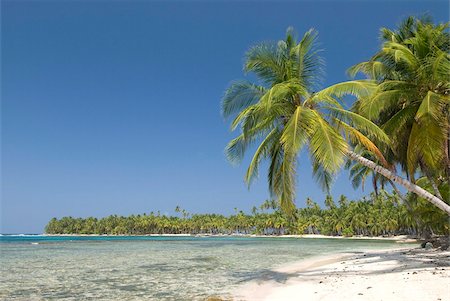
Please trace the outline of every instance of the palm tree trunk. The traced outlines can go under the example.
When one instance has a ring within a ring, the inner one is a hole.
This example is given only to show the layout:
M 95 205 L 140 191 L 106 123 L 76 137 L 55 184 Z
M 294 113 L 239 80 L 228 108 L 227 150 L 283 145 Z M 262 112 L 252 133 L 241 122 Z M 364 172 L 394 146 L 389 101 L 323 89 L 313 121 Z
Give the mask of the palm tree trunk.
M 407 203 L 407 200 L 405 198 L 399 190 L 395 184 L 392 180 L 389 180 L 389 182 L 396 193 L 403 202 Z M 412 207 L 411 209 L 409 202 L 407 206 L 412 210 Z
M 410 203 L 401 193 L 395 184 L 392 180 L 389 180 L 389 182 L 395 191 L 396 193 L 403 202 L 406 205 L 407 209 L 413 218 L 418 228 L 420 227 L 420 221 L 414 212 L 412 207 Z
M 446 172 L 445 174 L 447 178 L 450 176 L 450 159 L 449 155 L 450 143 L 450 131 L 448 131 L 447 141 L 446 141 L 444 150 L 445 152 L 446 158 L 445 156 L 446 168 Z
M 429 180 L 434 191 L 436 196 L 441 199 L 443 199 L 443 198 L 440 192 L 436 183 L 432 177 L 427 176 L 427 177 Z
M 352 151 L 347 151 L 347 155 L 350 159 L 355 160 L 361 164 L 365 166 L 370 168 L 376 172 L 382 175 L 388 179 L 405 187 L 408 191 L 412 192 L 425 199 L 448 214 L 450 217 L 450 206 L 440 199 L 422 188 L 418 186 L 399 176 L 385 168 L 377 164 L 372 161 L 365 158 Z
M 432 176 L 432 175 L 427 167 L 421 162 L 419 162 L 420 166 L 426 177 L 430 183 L 433 189 L 435 194 L 438 198 L 443 199 L 442 195 L 441 195 L 437 185 Z
M 374 190 L 376 196 L 378 196 L 378 187 L 376 175 L 373 175 L 372 178 L 372 182 Z

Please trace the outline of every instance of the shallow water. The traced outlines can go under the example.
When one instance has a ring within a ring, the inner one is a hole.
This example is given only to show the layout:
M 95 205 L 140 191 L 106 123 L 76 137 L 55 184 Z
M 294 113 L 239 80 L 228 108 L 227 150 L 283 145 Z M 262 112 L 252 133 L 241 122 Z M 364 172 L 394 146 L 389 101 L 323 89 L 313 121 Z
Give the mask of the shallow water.
M 400 246 L 394 242 L 370 240 L 270 238 L 226 237 L 59 237 L 34 236 L 0 236 L 0 269 L 1 275 L 0 300 L 204 300 L 207 296 L 216 295 L 226 296 L 244 282 L 265 277 L 272 268 L 312 256 L 331 253 L 379 248 L 392 248 Z

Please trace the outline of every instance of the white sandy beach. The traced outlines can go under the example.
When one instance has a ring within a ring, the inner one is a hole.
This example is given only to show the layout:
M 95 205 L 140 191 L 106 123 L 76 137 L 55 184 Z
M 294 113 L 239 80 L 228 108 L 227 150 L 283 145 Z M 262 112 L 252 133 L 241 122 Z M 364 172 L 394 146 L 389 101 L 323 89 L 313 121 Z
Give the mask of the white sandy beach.
M 450 301 L 450 251 L 443 251 L 419 249 L 398 249 L 392 250 L 357 252 L 310 259 L 279 268 L 267 273 L 266 277 L 246 283 L 238 290 L 233 298 L 237 300 L 257 301 L 310 300 L 368 300 L 379 301 L 393 300 L 424 301 L 428 300 L 443 301 Z
M 227 236 L 236 237 L 246 237 L 269 238 L 298 238 L 333 239 L 376 240 L 384 240 L 395 241 L 399 243 L 410 243 L 420 241 L 406 235 L 384 236 L 352 236 L 348 237 L 342 236 L 335 236 L 316 234 L 298 234 L 290 235 L 292 234 L 282 235 L 268 235 L 246 234 L 192 234 L 188 233 L 170 234 L 141 234 L 137 235 L 131 234 L 53 234 L 43 233 L 41 234 L 32 234 L 39 236 L 53 236 L 57 237 L 66 236 L 74 236 L 97 237 L 109 237 L 132 236 L 152 236 L 159 237 L 157 236 L 166 237 L 229 237 Z M 18 234 L 23 236 L 27 234 Z

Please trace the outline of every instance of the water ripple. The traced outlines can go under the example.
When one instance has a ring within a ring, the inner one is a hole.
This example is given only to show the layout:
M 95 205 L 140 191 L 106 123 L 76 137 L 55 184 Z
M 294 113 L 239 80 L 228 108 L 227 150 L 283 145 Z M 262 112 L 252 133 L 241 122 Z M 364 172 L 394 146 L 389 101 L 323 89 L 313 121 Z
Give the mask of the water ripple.
M 273 277 L 270 271 L 273 267 L 310 256 L 339 251 L 369 249 L 367 248 L 395 247 L 393 242 L 359 241 L 307 239 L 233 239 L 203 238 L 142 239 L 138 241 L 131 239 L 97 239 L 93 240 L 75 238 L 54 242 L 39 238 L 38 245 L 31 245 L 32 240 L 0 242 L 0 276 L 0 300 L 137 300 L 201 300 L 210 295 L 227 295 L 243 282 L 258 278 Z

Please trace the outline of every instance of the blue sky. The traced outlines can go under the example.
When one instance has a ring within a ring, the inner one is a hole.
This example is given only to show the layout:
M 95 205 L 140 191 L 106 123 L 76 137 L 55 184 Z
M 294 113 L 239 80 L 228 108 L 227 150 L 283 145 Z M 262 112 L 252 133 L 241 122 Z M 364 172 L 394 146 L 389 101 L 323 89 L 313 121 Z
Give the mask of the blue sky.
M 320 43 L 326 63 L 326 85 L 347 79 L 345 69 L 368 58 L 379 46 L 379 27 L 395 27 L 406 15 L 430 13 L 436 22 L 447 22 L 449 8 L 446 1 L 338 1 L 240 2 L 170 1 L 2 1 L 2 59 L 2 174 L 1 233 L 41 233 L 49 218 L 67 216 L 105 216 L 111 214 L 127 214 L 155 211 L 172 214 L 177 204 L 191 212 L 209 212 L 232 213 L 235 207 L 246 211 L 268 198 L 265 171 L 249 191 L 243 181 L 247 160 L 239 167 L 233 167 L 226 161 L 223 150 L 227 142 L 236 135 L 229 132 L 229 123 L 220 116 L 220 98 L 230 81 L 244 77 L 242 71 L 243 55 L 250 46 L 258 42 L 283 38 L 287 27 L 293 25 L 300 35 L 311 27 L 318 29 Z M 307 195 L 323 204 L 324 194 L 311 178 L 311 170 L 306 159 L 301 158 L 297 206 L 303 206 Z M 345 194 L 354 199 L 364 194 L 360 191 L 353 191 L 345 171 L 338 178 L 331 192 L 335 196 Z

